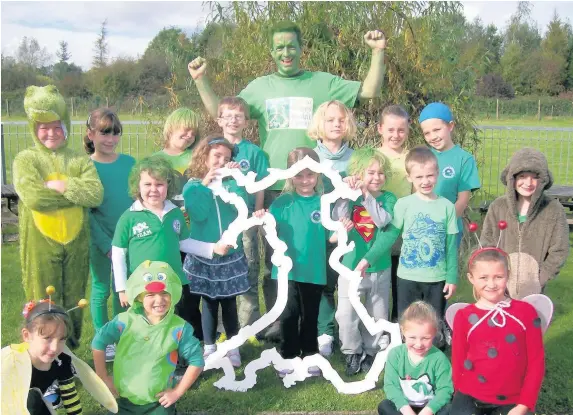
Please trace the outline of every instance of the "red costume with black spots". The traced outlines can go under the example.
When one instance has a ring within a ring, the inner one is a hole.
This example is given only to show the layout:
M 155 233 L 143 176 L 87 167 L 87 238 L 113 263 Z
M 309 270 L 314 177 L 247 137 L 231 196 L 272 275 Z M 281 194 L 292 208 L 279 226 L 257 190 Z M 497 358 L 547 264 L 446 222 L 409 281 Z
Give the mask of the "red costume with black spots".
M 544 353 L 542 338 L 541 320 L 533 306 L 517 299 L 499 302 L 493 310 L 480 309 L 474 303 L 458 311 L 454 320 L 452 351 L 452 368 L 454 389 L 477 400 L 497 405 L 526 405 L 533 413 L 543 379 L 545 370 Z

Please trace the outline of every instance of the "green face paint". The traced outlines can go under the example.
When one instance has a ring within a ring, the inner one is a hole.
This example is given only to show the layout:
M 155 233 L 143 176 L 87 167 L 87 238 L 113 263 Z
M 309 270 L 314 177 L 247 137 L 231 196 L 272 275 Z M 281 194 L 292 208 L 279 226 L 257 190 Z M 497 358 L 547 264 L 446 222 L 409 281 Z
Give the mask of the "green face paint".
M 280 75 L 289 77 L 297 74 L 300 72 L 299 65 L 300 64 L 301 48 L 296 35 L 294 32 L 280 32 L 273 35 L 273 46 L 271 52 L 271 54 L 277 66 L 277 71 Z

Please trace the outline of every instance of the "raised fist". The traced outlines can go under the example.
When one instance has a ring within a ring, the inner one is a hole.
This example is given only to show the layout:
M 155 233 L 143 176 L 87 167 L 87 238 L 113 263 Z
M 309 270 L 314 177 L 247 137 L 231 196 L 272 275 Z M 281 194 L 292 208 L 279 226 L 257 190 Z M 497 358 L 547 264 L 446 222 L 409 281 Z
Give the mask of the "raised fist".
M 364 36 L 364 40 L 367 45 L 372 49 L 376 49 L 383 50 L 386 48 L 386 38 L 384 34 L 381 30 L 376 30 L 372 31 L 368 31 Z
M 193 80 L 196 80 L 202 77 L 206 72 L 207 67 L 207 63 L 205 59 L 201 57 L 198 57 L 192 61 L 188 64 L 188 70 Z

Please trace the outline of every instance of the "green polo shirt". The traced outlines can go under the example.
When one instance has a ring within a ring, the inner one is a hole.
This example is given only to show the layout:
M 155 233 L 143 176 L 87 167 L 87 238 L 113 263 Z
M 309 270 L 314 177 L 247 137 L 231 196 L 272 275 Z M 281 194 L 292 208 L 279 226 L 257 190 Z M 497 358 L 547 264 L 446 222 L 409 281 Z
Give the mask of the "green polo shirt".
M 140 201 L 136 201 L 120 218 L 117 225 L 112 244 L 116 247 L 127 249 L 128 271 L 130 275 L 144 260 L 161 261 L 168 263 L 179 276 L 182 284 L 189 284 L 183 271 L 179 248 L 179 241 L 187 239 L 190 233 L 181 210 L 171 202 L 166 200 L 163 215 L 161 219 L 154 213 L 144 208 Z

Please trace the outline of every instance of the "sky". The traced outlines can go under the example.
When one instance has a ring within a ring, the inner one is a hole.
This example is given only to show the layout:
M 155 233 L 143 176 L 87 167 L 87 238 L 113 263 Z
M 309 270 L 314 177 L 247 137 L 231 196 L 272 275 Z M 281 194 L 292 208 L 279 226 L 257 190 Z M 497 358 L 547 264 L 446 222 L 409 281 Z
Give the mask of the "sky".
M 71 61 L 86 70 L 90 68 L 93 54 L 93 47 L 103 21 L 107 18 L 109 52 L 111 58 L 123 56 L 137 57 L 142 55 L 150 41 L 163 28 L 173 26 L 180 28 L 189 34 L 204 26 L 210 12 L 209 6 L 200 1 L 171 2 L 139 1 L 78 1 L 66 2 L 2 1 L 0 5 L 1 23 L 1 54 L 14 56 L 17 48 L 24 36 L 35 37 L 42 47 L 46 47 L 55 62 L 57 59 L 55 55 L 60 41 L 66 40 L 71 57 Z M 494 23 L 501 30 L 517 8 L 517 1 L 477 2 L 463 2 L 465 15 L 469 21 L 479 16 L 484 24 Z M 573 16 L 573 2 L 532 1 L 532 19 L 537 22 L 539 28 L 543 34 L 556 9 L 562 19 Z

